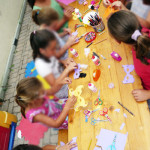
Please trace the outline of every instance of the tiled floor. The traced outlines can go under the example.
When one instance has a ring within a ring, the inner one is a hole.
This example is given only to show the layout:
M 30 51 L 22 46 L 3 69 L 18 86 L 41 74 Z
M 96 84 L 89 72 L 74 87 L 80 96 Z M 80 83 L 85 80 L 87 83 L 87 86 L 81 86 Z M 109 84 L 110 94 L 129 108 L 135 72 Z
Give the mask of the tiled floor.
M 5 99 L 8 99 L 3 105 L 0 109 L 0 110 L 7 111 L 11 113 L 16 115 L 18 119 L 18 121 L 17 125 L 19 124 L 21 117 L 20 108 L 16 103 L 14 100 L 14 97 L 16 93 L 15 88 L 18 82 L 19 81 L 24 78 L 25 70 L 27 63 L 31 61 L 32 59 L 32 51 L 30 45 L 29 39 L 30 33 L 36 29 L 37 27 L 33 22 L 31 18 L 31 12 L 32 12 L 31 8 L 27 5 L 25 13 L 21 30 L 18 43 L 16 50 L 14 54 L 14 58 L 12 64 L 12 66 L 8 81 L 7 89 L 5 95 Z M 48 132 L 45 133 L 44 138 L 40 140 L 40 146 L 43 146 L 47 144 L 57 144 L 58 138 L 58 131 L 57 131 L 53 129 L 49 129 Z M 25 143 L 28 143 L 28 141 L 26 141 L 22 138 L 23 139 L 19 139 L 16 133 L 14 146 Z

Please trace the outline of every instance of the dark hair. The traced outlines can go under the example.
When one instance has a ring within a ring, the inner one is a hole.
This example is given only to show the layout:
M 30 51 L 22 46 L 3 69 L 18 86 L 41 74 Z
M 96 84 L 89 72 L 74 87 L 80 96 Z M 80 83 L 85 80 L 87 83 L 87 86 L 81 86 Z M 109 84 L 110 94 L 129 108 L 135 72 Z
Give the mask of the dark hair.
M 56 40 L 55 35 L 51 32 L 45 29 L 41 30 L 40 30 L 32 32 L 30 36 L 30 44 L 33 50 L 33 57 L 34 61 L 37 57 L 40 57 L 44 59 L 45 61 L 49 62 L 49 58 L 48 58 L 44 56 L 40 53 L 40 48 L 44 48 L 43 49 L 47 47 L 49 43 L 50 42 Z
M 42 150 L 42 148 L 38 147 L 39 146 L 25 144 L 20 144 L 22 145 L 19 145 L 12 149 L 15 150 Z
M 29 103 L 32 103 L 30 102 L 38 98 L 40 91 L 42 88 L 43 87 L 41 82 L 36 78 L 34 77 L 29 77 L 31 78 L 26 78 L 21 80 L 17 85 L 16 89 L 17 95 L 16 93 L 15 99 L 16 103 L 21 107 L 21 112 L 24 117 L 25 118 L 26 118 L 25 115 L 25 110 Z
M 42 10 L 36 9 L 38 10 L 33 10 L 32 14 L 32 18 L 34 22 L 38 25 L 44 24 L 49 25 L 51 25 L 52 22 L 58 20 L 59 18 L 57 11 L 56 11 L 52 8 L 46 7 L 44 8 L 40 9 Z
M 135 46 L 136 56 L 141 62 L 147 65 L 150 63 L 146 60 L 149 59 L 150 59 L 150 40 L 146 35 L 142 35 L 138 37 L 137 41 L 133 40 L 131 37 L 133 33 L 137 30 L 141 30 L 141 27 L 138 20 L 137 19 L 134 13 L 128 11 L 122 10 L 111 15 L 108 21 L 108 29 L 112 36 L 117 40 L 125 43 L 130 44 Z
M 150 5 L 150 0 L 143 0 L 143 3 L 149 5 Z
M 28 2 L 31 8 L 33 9 L 34 3 L 35 5 L 35 0 L 28 0 Z

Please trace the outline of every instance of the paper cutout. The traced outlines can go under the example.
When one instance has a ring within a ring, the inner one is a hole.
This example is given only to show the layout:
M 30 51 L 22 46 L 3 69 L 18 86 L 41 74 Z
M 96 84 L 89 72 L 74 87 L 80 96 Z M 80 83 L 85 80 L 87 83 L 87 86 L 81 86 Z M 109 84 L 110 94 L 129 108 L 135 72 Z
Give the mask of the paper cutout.
M 76 143 L 77 139 L 77 137 L 73 137 L 75 138 L 72 138 L 71 144 L 74 143 Z M 78 147 L 75 147 L 70 150 L 78 150 Z
M 82 70 L 80 68 L 80 64 L 78 64 L 78 68 L 76 70 L 75 68 L 74 79 L 78 79 L 80 75 L 80 73 Z
M 74 109 L 75 111 L 79 111 L 79 107 L 86 107 L 88 104 L 89 103 L 84 101 L 86 100 L 82 97 L 81 96 L 83 85 L 79 85 L 76 89 L 76 90 L 73 91 L 72 87 L 70 90 L 69 88 L 69 95 L 72 96 L 74 95 L 77 99 L 77 101 L 75 105 L 74 104 Z
M 110 67 L 112 66 L 108 65 L 108 69 L 110 69 Z
M 89 68 L 88 67 L 88 65 L 84 64 L 80 64 L 80 68 L 85 69 Z
M 115 146 L 116 148 L 116 150 L 124 150 L 128 134 L 127 132 L 127 134 L 123 134 L 121 133 L 108 130 L 104 129 L 101 129 L 100 133 L 98 137 L 98 139 L 96 145 L 100 146 L 104 149 L 102 150 L 107 150 L 108 146 L 112 145 L 112 142 L 116 134 L 117 137 Z
M 20 129 L 18 132 L 18 138 L 20 138 L 21 140 L 22 136 L 21 131 Z
M 114 88 L 114 86 L 115 88 L 114 83 L 111 83 L 107 86 L 111 89 Z
M 120 130 L 124 130 L 123 129 L 125 125 L 125 123 L 122 123 L 121 127 L 120 125 Z
M 123 67 L 125 72 L 126 72 L 127 75 L 125 77 L 123 81 L 124 84 L 130 83 L 134 83 L 134 79 L 133 75 L 129 74 L 134 70 L 134 65 L 124 65 L 121 67 Z
M 116 109 L 113 111 L 120 112 L 120 109 Z
M 90 52 L 90 48 L 85 48 L 84 51 L 86 57 L 88 57 L 88 56 Z
M 71 34 L 74 36 L 77 36 L 78 35 L 78 31 L 77 30 Z
M 60 141 L 60 146 L 64 146 L 66 144 L 64 142 Z
M 126 119 L 127 117 L 126 113 L 125 112 L 124 114 L 123 114 Z

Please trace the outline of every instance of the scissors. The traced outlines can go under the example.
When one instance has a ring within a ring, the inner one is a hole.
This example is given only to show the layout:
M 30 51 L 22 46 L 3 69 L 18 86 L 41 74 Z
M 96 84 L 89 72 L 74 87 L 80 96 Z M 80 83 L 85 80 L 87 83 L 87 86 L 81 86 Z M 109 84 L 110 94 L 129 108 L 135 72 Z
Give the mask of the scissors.
M 99 107 L 98 109 L 92 110 L 94 111 L 89 110 L 85 110 L 84 113 L 86 116 L 90 117 L 90 115 L 100 109 Z
M 94 106 L 101 105 L 103 104 L 103 102 L 100 97 L 100 89 L 99 91 L 98 97 L 95 101 L 94 103 L 96 105 Z
M 91 118 L 91 125 L 94 125 L 98 122 L 105 122 L 109 120 L 97 120 L 93 118 Z
M 102 116 L 105 116 L 111 123 L 111 120 L 108 115 L 108 108 L 104 107 L 106 108 L 102 108 L 104 109 L 102 110 L 98 113 Z
M 107 150 L 116 150 L 115 143 L 116 143 L 116 139 L 117 135 L 116 134 L 111 145 L 109 146 L 108 146 Z

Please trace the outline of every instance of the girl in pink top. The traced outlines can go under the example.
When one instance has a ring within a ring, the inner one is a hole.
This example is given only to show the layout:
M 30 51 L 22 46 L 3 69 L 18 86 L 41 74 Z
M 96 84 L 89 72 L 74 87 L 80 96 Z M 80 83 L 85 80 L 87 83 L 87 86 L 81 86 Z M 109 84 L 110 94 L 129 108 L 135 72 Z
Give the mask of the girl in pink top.
M 108 21 L 108 28 L 110 33 L 117 41 L 132 45 L 133 47 L 133 57 L 135 69 L 136 72 L 140 77 L 142 81 L 142 86 L 143 84 L 144 89 L 137 89 L 132 91 L 132 93 L 136 101 L 144 101 L 150 99 L 150 37 L 149 39 L 150 34 L 149 30 L 145 28 L 142 29 L 137 18 L 132 12 L 123 10 L 112 14 Z M 142 33 L 145 32 L 147 33 Z
M 20 81 L 17 86 L 17 92 L 15 100 L 16 100 L 17 104 L 21 107 L 21 111 L 22 115 L 32 123 L 37 122 L 41 123 L 49 127 L 51 127 L 61 129 L 67 129 L 68 127 L 68 117 L 67 117 L 70 107 L 71 109 L 76 102 L 76 98 L 74 96 L 68 99 L 69 100 L 63 99 L 59 99 L 54 97 L 53 99 L 49 99 L 48 95 L 51 95 L 51 91 L 49 90 L 45 91 L 43 87 L 41 82 L 36 78 L 32 77 L 34 78 L 27 78 Z M 65 103 L 66 101 L 66 105 Z

